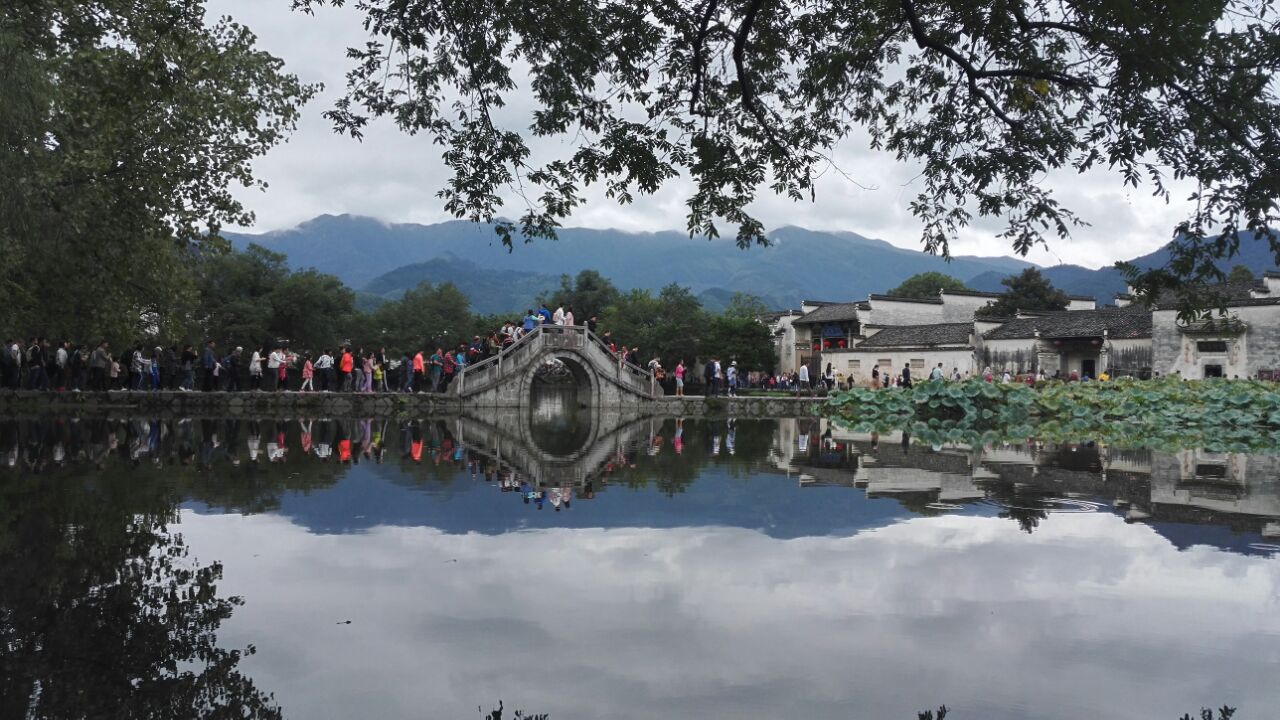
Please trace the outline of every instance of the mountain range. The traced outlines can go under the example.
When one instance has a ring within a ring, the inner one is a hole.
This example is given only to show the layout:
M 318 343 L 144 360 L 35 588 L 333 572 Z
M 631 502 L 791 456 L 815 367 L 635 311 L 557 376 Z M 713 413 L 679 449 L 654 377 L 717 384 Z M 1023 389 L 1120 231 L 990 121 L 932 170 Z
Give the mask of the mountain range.
M 428 225 L 389 223 L 366 217 L 322 215 L 292 228 L 259 234 L 225 234 L 235 248 L 255 243 L 286 255 L 292 268 L 312 268 L 335 275 L 356 291 L 365 308 L 395 297 L 422 282 L 453 282 L 470 297 L 474 311 L 490 313 L 525 310 L 539 294 L 557 288 L 560 276 L 594 268 L 622 289 L 656 289 L 673 282 L 690 288 L 711 311 L 721 309 L 736 290 L 756 295 L 773 308 L 796 307 L 802 299 L 845 301 L 887 291 L 914 274 L 932 270 L 952 275 L 977 290 L 1002 291 L 1000 280 L 1034 264 L 1010 257 L 956 256 L 949 260 L 845 231 L 814 231 L 788 225 L 770 232 L 771 246 L 739 249 L 731 239 L 693 239 L 679 232 L 635 233 L 609 229 L 567 228 L 559 230 L 557 241 L 538 240 L 506 249 L 490 227 L 459 220 Z M 1072 294 L 1095 296 L 1101 305 L 1126 288 L 1122 276 L 1115 268 L 1090 269 L 1070 264 L 1041 268 L 1054 285 Z M 1244 264 L 1258 272 L 1274 265 L 1267 242 L 1242 240 L 1240 255 L 1222 265 Z M 1131 261 L 1143 268 L 1163 265 L 1169 257 L 1167 247 Z

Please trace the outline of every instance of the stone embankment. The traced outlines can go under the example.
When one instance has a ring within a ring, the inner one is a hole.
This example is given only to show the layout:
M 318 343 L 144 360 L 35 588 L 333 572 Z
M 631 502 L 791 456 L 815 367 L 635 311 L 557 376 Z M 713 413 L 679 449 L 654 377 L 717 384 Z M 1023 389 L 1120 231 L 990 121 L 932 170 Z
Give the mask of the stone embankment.
M 62 415 L 120 415 L 222 417 L 348 417 L 399 416 L 418 417 L 455 415 L 475 409 L 454 395 L 381 393 L 217 392 L 49 392 L 0 390 L 0 416 L 57 414 Z M 632 412 L 653 416 L 674 417 L 719 416 L 742 417 L 806 417 L 816 415 L 822 400 L 809 398 L 743 397 L 739 398 L 686 396 L 660 398 L 630 407 Z

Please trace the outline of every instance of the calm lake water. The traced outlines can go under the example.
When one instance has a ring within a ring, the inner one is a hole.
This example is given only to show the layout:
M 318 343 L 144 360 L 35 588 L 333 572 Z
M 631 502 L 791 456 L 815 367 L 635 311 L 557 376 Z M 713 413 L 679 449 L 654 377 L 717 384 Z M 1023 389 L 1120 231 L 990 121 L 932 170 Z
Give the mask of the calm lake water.
M 1280 700 L 1280 457 L 1134 451 L 1090 445 L 929 448 L 900 437 L 852 435 L 819 420 L 675 420 L 593 415 L 551 398 L 530 414 L 418 419 L 0 419 L 0 717 L 188 717 L 233 702 L 239 716 L 305 718 L 474 718 L 499 702 L 561 718 L 916 718 L 916 712 L 945 702 L 953 718 L 1175 718 L 1204 706 L 1236 705 L 1244 718 L 1269 716 Z

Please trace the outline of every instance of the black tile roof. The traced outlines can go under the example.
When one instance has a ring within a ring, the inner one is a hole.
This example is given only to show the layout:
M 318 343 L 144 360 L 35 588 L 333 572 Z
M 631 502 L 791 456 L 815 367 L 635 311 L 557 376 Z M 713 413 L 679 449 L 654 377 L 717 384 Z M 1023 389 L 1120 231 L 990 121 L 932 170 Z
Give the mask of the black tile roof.
M 994 299 L 1002 297 L 1003 293 L 971 290 L 965 289 L 961 290 L 949 289 L 944 289 L 941 294 L 990 298 Z
M 1096 302 L 1096 298 L 1092 296 L 1076 295 L 1067 295 L 1068 299 L 1074 301 L 1078 300 L 1081 301 L 1089 301 Z
M 937 324 L 902 326 L 889 326 L 858 344 L 855 349 L 866 348 L 897 347 L 917 347 L 943 345 L 968 345 L 973 328 L 973 323 L 945 323 Z
M 1248 297 L 1250 298 L 1231 299 L 1226 301 L 1223 306 L 1228 307 L 1263 306 L 1272 305 L 1280 305 L 1280 297 L 1268 297 L 1256 298 Z M 1172 304 L 1154 307 L 1154 310 L 1175 310 L 1176 306 Z M 1211 311 L 1216 309 L 1216 305 L 1210 303 L 1207 309 Z
M 903 297 L 878 294 L 871 294 L 868 299 L 872 300 L 932 304 L 943 304 L 942 298 L 921 298 Z
M 1112 339 L 1135 338 L 1150 338 L 1152 333 L 1152 316 L 1148 308 L 1138 307 L 1069 311 L 1062 311 L 1011 320 L 1000 327 L 987 332 L 983 337 L 989 340 L 1034 338 L 1037 330 L 1042 338 L 1073 338 L 1102 336 L 1105 331 Z
M 841 322 L 856 320 L 861 303 L 841 303 L 835 304 L 823 305 L 795 320 L 791 325 L 807 325 L 820 323 Z
M 1270 294 L 1265 282 L 1254 280 L 1240 282 L 1228 282 L 1204 285 L 1199 288 L 1198 292 L 1205 300 L 1206 305 L 1212 307 L 1222 303 L 1227 306 L 1250 305 L 1264 305 L 1276 302 L 1275 298 L 1254 298 L 1252 293 Z M 1176 307 L 1178 300 L 1176 293 L 1170 290 L 1162 293 L 1153 304 L 1153 309 L 1170 309 Z

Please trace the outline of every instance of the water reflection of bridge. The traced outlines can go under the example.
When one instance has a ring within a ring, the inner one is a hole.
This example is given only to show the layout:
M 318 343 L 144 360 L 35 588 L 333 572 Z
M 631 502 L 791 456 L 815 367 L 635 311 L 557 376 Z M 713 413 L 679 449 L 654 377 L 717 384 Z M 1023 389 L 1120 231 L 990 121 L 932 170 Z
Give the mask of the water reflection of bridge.
M 949 505 L 1027 494 L 1105 498 L 1130 521 L 1215 524 L 1268 537 L 1280 537 L 1280 455 L 1215 453 L 1199 450 L 1168 452 L 1118 449 L 1089 443 L 1062 445 L 1031 443 L 972 448 L 963 446 L 934 448 L 919 446 L 900 433 L 881 435 L 850 433 L 816 419 L 782 423 L 779 441 L 778 466 L 796 474 L 802 487 L 840 485 L 863 488 L 869 496 L 894 497 L 913 510 L 942 509 Z
M 454 435 L 459 444 L 508 468 L 536 486 L 583 486 L 646 439 L 648 425 L 642 416 L 621 410 L 598 410 L 579 417 L 573 428 L 564 430 L 561 436 L 568 435 L 572 440 L 571 446 L 558 445 L 556 433 L 541 434 L 539 423 L 518 412 L 488 414 L 483 416 L 465 415 L 453 419 Z

